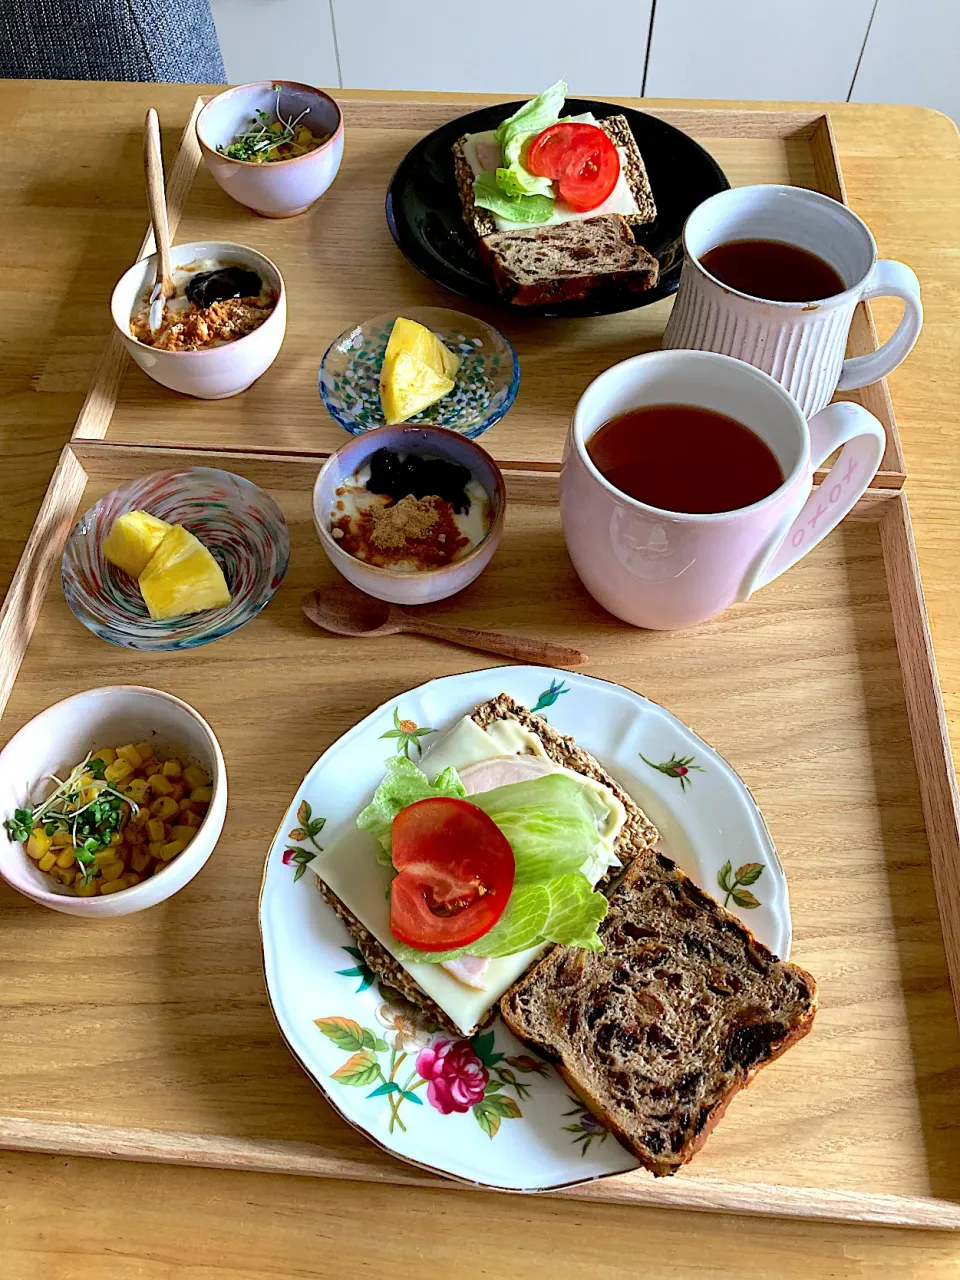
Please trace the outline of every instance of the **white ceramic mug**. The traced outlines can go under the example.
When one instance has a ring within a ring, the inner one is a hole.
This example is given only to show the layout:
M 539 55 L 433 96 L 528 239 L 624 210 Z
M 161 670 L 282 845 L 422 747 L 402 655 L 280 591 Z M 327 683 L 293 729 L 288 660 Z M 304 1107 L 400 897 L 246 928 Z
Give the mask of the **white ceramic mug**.
M 760 185 L 730 189 L 705 200 L 688 218 L 683 232 L 684 260 L 679 289 L 663 338 L 663 349 L 707 350 L 733 356 L 768 372 L 790 392 L 808 418 L 828 404 L 836 390 L 845 391 L 871 384 L 888 375 L 906 358 L 919 336 L 923 319 L 919 282 L 913 270 L 896 260 L 879 260 L 876 244 L 867 225 L 846 206 L 818 192 L 788 186 Z M 844 292 L 808 303 L 758 299 L 719 282 L 702 264 L 703 255 L 720 244 L 745 239 L 777 240 L 803 248 L 829 263 L 845 282 Z M 877 350 L 867 355 L 844 359 L 848 332 L 858 303 L 880 296 L 896 296 L 905 302 L 904 314 L 893 336 Z
M 696 624 L 745 599 L 804 557 L 850 511 L 877 472 L 885 445 L 884 428 L 863 406 L 847 402 L 829 405 L 808 423 L 796 402 L 771 376 L 729 356 L 703 352 L 673 351 L 640 354 L 608 369 L 589 386 L 578 403 L 567 440 L 560 482 L 561 517 L 569 554 L 584 585 L 605 609 L 632 625 L 655 629 L 676 629 Z M 587 442 L 605 422 L 646 404 L 698 405 L 728 415 L 753 430 L 775 454 L 785 479 L 773 493 L 748 507 L 716 514 L 686 514 L 661 510 L 624 494 L 603 476 L 588 455 Z M 822 484 L 811 494 L 813 472 L 842 444 L 842 451 Z

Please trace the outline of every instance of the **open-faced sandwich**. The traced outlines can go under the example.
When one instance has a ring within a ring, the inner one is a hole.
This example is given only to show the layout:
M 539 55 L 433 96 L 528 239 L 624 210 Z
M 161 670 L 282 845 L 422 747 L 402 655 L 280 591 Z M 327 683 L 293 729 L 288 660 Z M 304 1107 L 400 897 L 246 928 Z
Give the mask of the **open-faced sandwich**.
M 490 265 L 502 295 L 519 305 L 535 305 L 594 296 L 639 292 L 655 287 L 659 272 L 658 260 L 637 242 L 634 233 L 655 220 L 657 211 L 642 157 L 626 117 L 616 114 L 599 121 L 590 113 L 562 118 L 567 86 L 562 80 L 519 109 L 494 131 L 463 135 L 453 146 L 456 179 L 466 221 L 478 237 L 481 254 Z
M 368 967 L 444 1028 L 469 1036 L 499 1011 L 511 1032 L 555 1063 L 568 1084 L 609 1129 L 656 1175 L 672 1174 L 697 1151 L 733 1097 L 758 1071 L 809 1031 L 816 1009 L 816 985 L 808 973 L 775 957 L 737 919 L 701 890 L 655 847 L 659 835 L 639 807 L 592 756 L 504 694 L 466 716 L 417 764 L 401 755 L 389 761 L 384 779 L 352 829 L 311 862 L 325 899 L 348 926 Z

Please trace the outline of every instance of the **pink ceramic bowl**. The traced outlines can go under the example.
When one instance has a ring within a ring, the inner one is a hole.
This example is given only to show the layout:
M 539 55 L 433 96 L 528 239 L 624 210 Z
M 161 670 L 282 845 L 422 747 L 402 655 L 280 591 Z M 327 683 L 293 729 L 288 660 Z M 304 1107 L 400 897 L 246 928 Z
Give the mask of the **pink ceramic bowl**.
M 448 598 L 473 582 L 489 564 L 501 540 L 506 506 L 506 491 L 502 472 L 489 454 L 472 440 L 444 427 L 404 425 L 382 426 L 355 437 L 327 459 L 318 475 L 313 494 L 313 517 L 318 536 L 329 559 L 342 576 L 371 597 L 402 605 L 421 605 Z M 336 503 L 336 488 L 362 468 L 367 459 L 380 448 L 447 459 L 465 465 L 489 496 L 492 514 L 491 526 L 485 537 L 463 558 L 439 568 L 424 571 L 400 572 L 364 563 L 341 548 L 330 532 L 330 519 Z
M 210 101 L 199 114 L 195 128 L 207 170 L 229 196 L 263 216 L 278 218 L 292 217 L 309 209 L 331 186 L 338 173 L 343 153 L 344 131 L 342 113 L 337 103 L 326 92 L 296 81 L 262 81 L 231 88 Z M 275 119 L 276 85 L 281 86 L 280 109 L 285 118 L 295 118 L 307 107 L 310 111 L 301 121 L 313 129 L 331 135 L 325 143 L 305 155 L 288 160 L 265 163 L 248 162 L 229 158 L 216 150 L 233 142 L 261 109 Z

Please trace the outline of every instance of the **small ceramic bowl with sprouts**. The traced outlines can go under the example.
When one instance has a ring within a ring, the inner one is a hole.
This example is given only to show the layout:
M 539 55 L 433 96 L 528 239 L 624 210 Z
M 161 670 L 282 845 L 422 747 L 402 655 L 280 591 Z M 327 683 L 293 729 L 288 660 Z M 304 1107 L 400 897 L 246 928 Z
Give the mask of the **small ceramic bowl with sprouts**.
M 99 919 L 135 913 L 170 898 L 192 880 L 210 857 L 222 831 L 227 806 L 227 777 L 221 748 L 211 728 L 194 708 L 165 691 L 137 686 L 113 686 L 87 690 L 56 703 L 25 724 L 0 753 L 0 875 L 13 888 L 37 904 L 67 914 Z M 21 826 L 36 827 L 31 815 L 44 812 L 44 801 L 55 799 L 90 753 L 111 744 L 123 744 L 149 742 L 156 760 L 175 756 L 186 764 L 195 764 L 209 779 L 209 796 L 204 818 L 191 841 L 156 873 L 109 895 L 79 896 L 74 885 L 60 883 L 26 852 Z
M 263 216 L 278 218 L 292 217 L 308 210 L 330 188 L 338 173 L 343 153 L 344 129 L 341 108 L 326 92 L 296 81 L 263 81 L 231 88 L 209 101 L 197 117 L 197 136 L 206 166 L 222 189 L 235 200 Z

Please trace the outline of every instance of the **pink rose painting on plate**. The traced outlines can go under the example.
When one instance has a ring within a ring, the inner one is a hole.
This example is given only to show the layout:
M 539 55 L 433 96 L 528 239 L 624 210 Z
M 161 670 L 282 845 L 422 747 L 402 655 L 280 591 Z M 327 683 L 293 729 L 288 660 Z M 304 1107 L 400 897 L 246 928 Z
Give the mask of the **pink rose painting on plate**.
M 471 1114 L 489 1138 L 495 1137 L 504 1119 L 522 1119 L 519 1102 L 529 1095 L 531 1084 L 518 1079 L 518 1074 L 542 1077 L 551 1071 L 547 1064 L 526 1054 L 508 1057 L 496 1050 L 494 1030 L 481 1031 L 469 1039 L 454 1039 L 426 1022 L 421 1011 L 395 993 L 384 988 L 379 990 L 384 1002 L 375 1010 L 376 1030 L 339 1015 L 314 1019 L 317 1029 L 349 1058 L 330 1075 L 340 1086 L 369 1087 L 368 1099 L 385 1099 L 389 1111 L 388 1132 L 407 1129 L 399 1109 L 407 1102 L 423 1107 L 422 1089 L 429 1105 L 444 1116 Z M 339 976 L 361 979 L 360 992 L 376 980 L 354 947 L 343 947 L 358 963 L 350 969 L 336 971 Z
M 465 1113 L 483 1098 L 489 1079 L 489 1073 L 467 1040 L 455 1041 L 441 1037 L 421 1051 L 416 1060 L 417 1071 L 427 1082 L 427 1096 L 430 1103 L 444 1115 L 454 1112 Z

